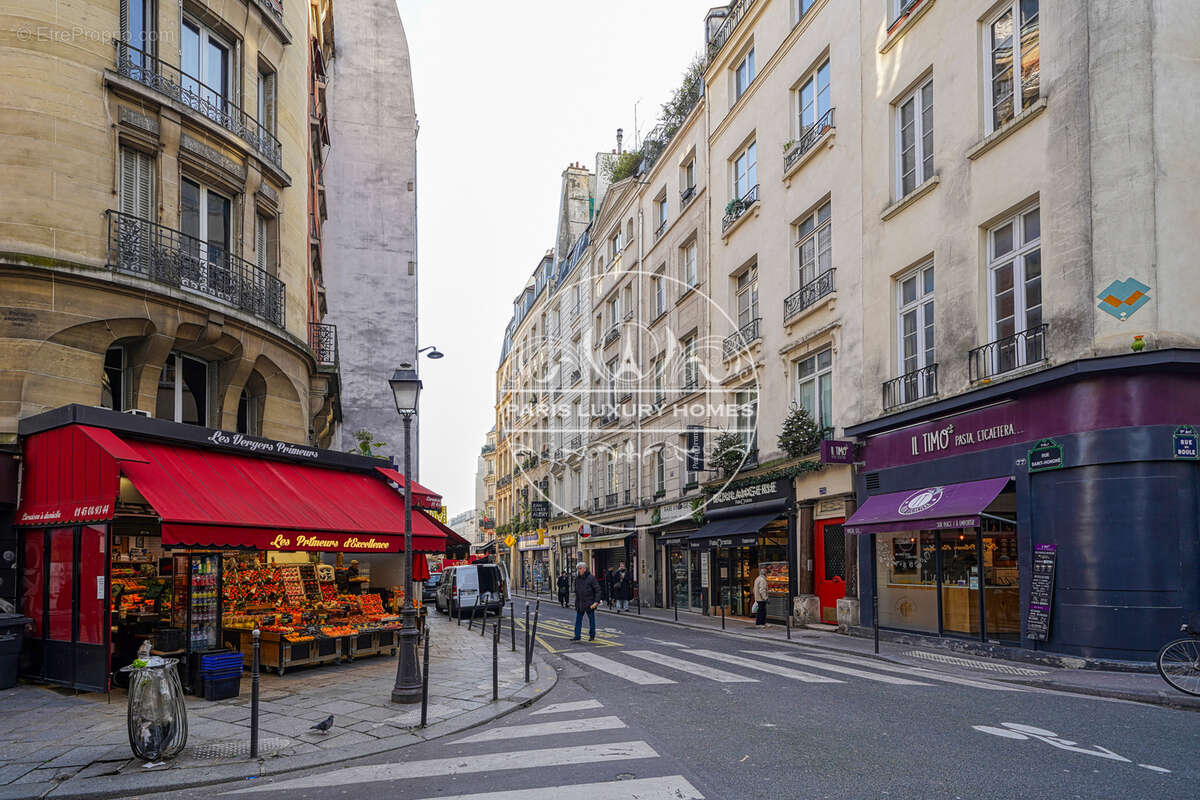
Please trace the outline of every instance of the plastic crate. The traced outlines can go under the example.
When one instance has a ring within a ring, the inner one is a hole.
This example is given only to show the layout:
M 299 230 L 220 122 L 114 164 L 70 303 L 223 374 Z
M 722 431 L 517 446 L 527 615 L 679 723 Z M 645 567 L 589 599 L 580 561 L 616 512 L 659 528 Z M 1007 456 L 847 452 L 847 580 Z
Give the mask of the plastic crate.
M 200 672 L 210 672 L 214 670 L 231 668 L 235 666 L 240 667 L 242 663 L 243 657 L 240 652 L 224 652 L 222 653 L 202 655 L 200 659 Z
M 240 674 L 234 677 L 220 678 L 205 678 L 204 683 L 204 698 L 209 701 L 213 701 L 233 698 L 240 695 Z

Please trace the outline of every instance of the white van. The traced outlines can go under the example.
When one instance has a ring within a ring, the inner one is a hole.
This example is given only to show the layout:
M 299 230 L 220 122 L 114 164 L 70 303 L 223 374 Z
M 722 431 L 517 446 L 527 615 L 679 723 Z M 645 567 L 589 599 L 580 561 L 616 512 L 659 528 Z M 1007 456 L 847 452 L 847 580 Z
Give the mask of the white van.
M 478 605 L 483 613 L 501 613 L 508 600 L 508 576 L 503 564 L 479 564 L 451 566 L 443 570 L 435 595 L 435 609 L 456 616 L 466 609 L 466 616 Z

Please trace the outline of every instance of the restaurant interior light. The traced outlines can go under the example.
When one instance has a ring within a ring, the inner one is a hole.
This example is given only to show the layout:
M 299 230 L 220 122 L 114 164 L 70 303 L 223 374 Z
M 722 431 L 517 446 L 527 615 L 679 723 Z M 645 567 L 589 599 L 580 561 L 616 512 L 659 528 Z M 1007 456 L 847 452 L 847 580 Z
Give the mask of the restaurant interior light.
M 394 396 L 397 412 L 402 415 L 408 415 L 415 414 L 417 407 L 417 401 L 422 385 L 415 369 L 397 369 L 389 382 Z

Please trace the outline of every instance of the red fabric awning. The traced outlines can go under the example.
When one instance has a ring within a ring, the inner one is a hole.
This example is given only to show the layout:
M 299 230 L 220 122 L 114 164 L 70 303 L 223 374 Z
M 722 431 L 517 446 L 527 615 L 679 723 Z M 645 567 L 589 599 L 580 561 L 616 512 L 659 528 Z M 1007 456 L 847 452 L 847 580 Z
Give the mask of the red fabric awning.
M 422 510 L 417 513 L 436 526 L 442 533 L 445 537 L 445 542 L 444 546 L 448 548 L 452 546 L 458 547 L 469 546 L 469 541 L 464 538 L 451 528 L 431 516 L 426 514 Z
M 15 523 L 20 526 L 58 525 L 109 520 L 113 517 L 119 489 L 118 461 L 144 461 L 141 455 L 109 430 L 79 425 L 70 425 L 27 437 L 23 444 L 24 470 L 21 496 Z
M 413 507 L 435 510 L 440 510 L 442 503 L 442 496 L 415 481 L 412 481 Z M 398 484 L 402 491 L 406 485 L 404 477 L 396 469 L 380 467 L 376 470 L 389 480 Z

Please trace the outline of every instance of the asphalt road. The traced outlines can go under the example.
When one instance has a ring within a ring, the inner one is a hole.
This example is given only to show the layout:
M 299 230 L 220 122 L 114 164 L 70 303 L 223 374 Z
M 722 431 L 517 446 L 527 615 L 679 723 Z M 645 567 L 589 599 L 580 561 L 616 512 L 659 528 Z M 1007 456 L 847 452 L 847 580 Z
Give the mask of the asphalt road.
M 1200 798 L 1200 714 L 1158 707 L 1019 687 L 992 679 L 989 674 L 941 667 L 911 668 L 838 653 L 807 644 L 784 645 L 666 625 L 625 615 L 599 615 L 597 642 L 570 643 L 575 613 L 542 603 L 539 646 L 559 672 L 558 686 L 538 703 L 483 728 L 335 767 L 177 793 L 169 797 L 260 797 L 264 800 L 385 796 L 393 800 L 452 798 L 476 800 L 689 800 L 787 800 L 791 798 Z M 733 622 L 731 634 L 746 624 Z

